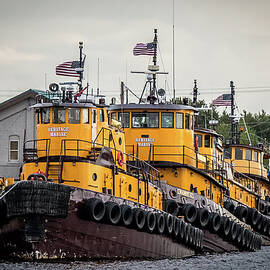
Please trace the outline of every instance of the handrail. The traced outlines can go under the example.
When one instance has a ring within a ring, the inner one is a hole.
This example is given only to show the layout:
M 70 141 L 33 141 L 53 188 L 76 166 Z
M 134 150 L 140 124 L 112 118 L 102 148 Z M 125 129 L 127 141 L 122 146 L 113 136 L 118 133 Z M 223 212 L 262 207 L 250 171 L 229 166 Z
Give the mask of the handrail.
M 48 157 L 49 156 L 51 141 L 51 139 L 37 139 L 33 140 L 28 140 L 24 142 L 23 149 L 24 159 L 25 161 L 25 155 L 27 155 L 27 149 L 29 152 L 29 149 L 31 149 L 33 153 L 34 152 L 36 151 L 36 153 L 41 152 L 45 152 L 43 151 L 47 152 L 44 154 Z M 44 150 L 42 149 L 37 149 L 37 143 L 42 141 L 46 141 L 46 146 Z M 28 143 L 33 143 L 33 147 L 31 148 L 26 148 L 26 144 L 30 144 Z
M 224 184 L 224 179 L 229 180 L 227 173 L 230 168 L 232 169 L 232 164 L 225 161 L 217 156 L 213 155 L 206 154 L 202 154 L 187 146 L 183 145 L 151 145 L 152 157 L 152 161 L 160 161 L 155 158 L 159 156 L 162 157 L 173 157 L 175 161 L 186 165 L 190 164 L 190 161 L 195 161 L 195 166 L 197 169 L 204 170 L 211 175 L 217 180 Z M 256 180 L 253 179 L 243 174 L 240 174 L 237 170 L 236 172 L 247 179 L 246 181 L 233 175 L 233 180 L 241 184 L 249 180 L 256 184 Z M 252 190 L 256 189 L 253 186 L 249 187 L 248 183 L 245 183 L 245 186 Z M 166 148 L 171 149 L 166 152 L 158 151 L 158 149 L 164 149 Z M 171 151 L 172 148 L 179 149 L 176 151 Z M 202 160 L 198 155 L 206 159 Z M 127 147 L 133 146 L 134 149 L 134 145 L 127 145 Z M 179 156 L 179 159 L 174 158 Z
M 160 174 L 158 170 L 146 162 L 139 159 L 129 154 L 125 153 L 122 154 L 126 157 L 126 162 L 124 162 L 127 168 L 127 172 L 132 173 L 133 173 L 134 170 L 138 175 L 141 175 L 143 179 L 147 181 L 147 180 L 152 181 L 156 180 L 159 182 L 160 178 Z M 94 147 L 99 146 L 103 147 L 104 145 L 96 142 L 77 139 L 64 139 L 62 140 L 61 141 L 61 146 L 60 159 L 67 154 L 68 151 L 76 151 L 77 155 L 77 157 L 80 156 L 80 152 L 83 151 L 89 151 L 89 149 L 93 149 Z M 80 146 L 80 142 L 86 143 L 92 146 L 90 147 L 92 148 L 85 149 L 78 147 Z M 115 148 L 106 146 L 104 146 L 108 148 L 113 152 L 111 153 L 115 152 L 115 160 L 116 162 L 116 157 L 118 152 L 122 152 L 121 151 Z M 67 148 L 67 142 L 73 142 L 71 141 L 76 142 L 76 144 L 75 148 Z M 96 157 L 93 158 L 96 160 Z
M 102 127 L 99 132 L 94 141 L 93 144 L 95 144 L 97 140 L 101 133 L 101 131 L 103 136 L 102 139 L 102 143 L 104 146 L 104 140 L 108 140 L 110 145 L 111 140 L 112 140 L 113 142 L 114 149 L 116 147 L 113 136 L 112 135 L 112 131 L 108 128 Z M 104 132 L 104 131 L 105 130 L 109 131 L 109 138 L 110 139 L 105 139 Z M 110 138 L 113 138 L 111 139 Z
M 237 168 L 244 168 L 248 169 L 248 173 L 251 174 L 252 174 L 251 170 L 258 171 L 260 172 L 256 174 L 263 177 L 265 177 L 266 174 L 267 176 L 267 168 L 265 168 L 263 163 L 261 162 L 259 162 L 259 163 L 253 160 L 249 160 L 243 159 L 241 160 L 237 160 L 237 161 L 239 161 L 248 162 L 248 166 L 240 165 L 238 165 L 234 164 L 234 167 Z M 251 166 L 251 162 L 254 163 L 260 164 L 259 165 L 259 167 L 257 167 Z M 231 162 L 236 161 L 236 158 L 235 160 L 234 158 L 232 161 L 231 159 Z

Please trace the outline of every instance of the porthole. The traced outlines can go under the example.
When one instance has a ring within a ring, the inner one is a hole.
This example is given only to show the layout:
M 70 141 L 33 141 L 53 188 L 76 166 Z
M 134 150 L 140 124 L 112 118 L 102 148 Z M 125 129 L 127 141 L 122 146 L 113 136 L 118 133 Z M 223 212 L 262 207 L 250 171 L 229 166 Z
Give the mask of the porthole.
M 129 192 L 133 191 L 132 190 L 132 186 L 133 185 L 129 184 L 128 189 Z
M 176 198 L 177 194 L 175 190 L 170 190 L 170 192 L 169 192 L 172 198 Z
M 93 173 L 92 178 L 95 182 L 97 179 L 97 174 L 95 173 Z
M 122 143 L 122 138 L 120 136 L 119 141 L 119 145 L 123 144 Z

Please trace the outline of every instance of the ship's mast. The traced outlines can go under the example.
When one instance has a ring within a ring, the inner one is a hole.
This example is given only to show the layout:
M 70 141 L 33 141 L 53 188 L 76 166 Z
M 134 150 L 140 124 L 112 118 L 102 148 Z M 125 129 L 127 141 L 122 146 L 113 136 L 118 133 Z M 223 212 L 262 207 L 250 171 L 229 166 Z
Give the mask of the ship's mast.
M 80 70 L 79 74 L 80 76 L 78 81 L 79 87 L 79 91 L 83 90 L 82 89 L 82 85 L 83 73 L 83 61 L 82 56 L 83 42 L 79 42 L 80 58 Z
M 153 42 L 154 50 L 153 63 L 155 67 L 157 63 L 157 29 L 154 29 L 154 38 Z M 153 73 L 153 86 L 151 91 L 150 89 L 150 96 L 155 96 L 156 92 L 156 73 Z
M 197 80 L 195 78 L 194 82 L 193 93 L 193 105 L 195 106 L 197 102 L 198 92 L 197 84 Z
M 235 115 L 235 97 L 234 99 L 235 93 L 235 87 L 233 81 L 230 81 L 231 95 L 231 143 L 234 144 L 239 144 L 240 142 L 240 134 L 238 130 L 238 122 Z
M 152 43 L 153 43 L 154 52 L 153 59 L 153 65 L 149 65 L 148 67 L 148 71 L 131 71 L 131 73 L 146 74 L 147 74 L 147 80 L 144 86 L 143 90 L 139 99 L 139 105 L 143 100 L 143 96 L 147 86 L 149 83 L 150 93 L 148 97 L 147 96 L 147 101 L 151 104 L 153 104 L 158 100 L 157 95 L 158 97 L 158 93 L 156 84 L 157 74 L 168 74 L 168 72 L 161 72 L 159 71 L 159 67 L 157 64 L 157 29 L 154 29 L 154 38 Z M 164 92 L 163 96 L 165 94 Z

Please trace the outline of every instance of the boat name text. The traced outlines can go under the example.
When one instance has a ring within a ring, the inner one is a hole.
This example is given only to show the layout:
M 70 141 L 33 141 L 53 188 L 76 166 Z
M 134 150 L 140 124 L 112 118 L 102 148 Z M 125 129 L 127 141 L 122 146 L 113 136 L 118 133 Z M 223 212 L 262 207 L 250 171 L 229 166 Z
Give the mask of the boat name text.
M 50 132 L 50 136 L 53 137 L 66 137 L 67 135 L 67 131 L 68 133 L 69 129 L 68 127 L 49 127 L 48 130 Z
M 150 146 L 152 142 L 153 144 L 155 140 L 154 138 L 136 138 L 136 143 L 137 141 L 138 146 Z

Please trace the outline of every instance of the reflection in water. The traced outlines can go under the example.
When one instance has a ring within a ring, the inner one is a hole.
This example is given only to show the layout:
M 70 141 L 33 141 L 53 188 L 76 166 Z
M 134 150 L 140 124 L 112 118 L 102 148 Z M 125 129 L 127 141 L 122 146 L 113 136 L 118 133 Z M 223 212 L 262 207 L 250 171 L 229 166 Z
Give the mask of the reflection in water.
M 184 270 L 200 270 L 205 269 L 209 270 L 232 269 L 241 269 L 245 270 L 254 269 L 269 269 L 270 259 L 270 247 L 263 247 L 261 251 L 253 252 L 230 253 L 201 256 L 194 257 L 183 260 L 175 259 L 170 259 L 151 261 L 147 260 L 141 261 L 127 261 L 123 262 L 119 261 L 109 262 L 79 262 L 57 263 L 37 263 L 23 262 L 19 263 L 3 262 L 0 263 L 0 269 L 9 270 L 22 270 L 26 269 L 33 270 L 80 270 L 99 269 L 106 270 L 104 269 L 121 270 L 132 269 L 136 270 L 149 269 L 162 269 L 175 270 L 179 269 Z

